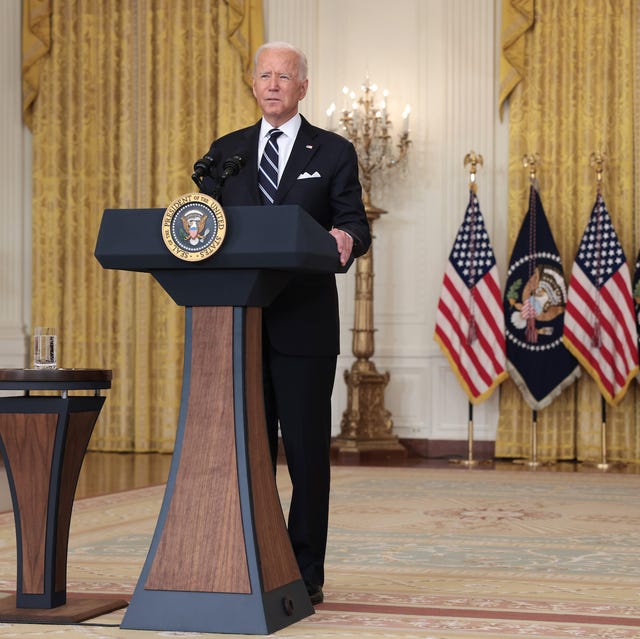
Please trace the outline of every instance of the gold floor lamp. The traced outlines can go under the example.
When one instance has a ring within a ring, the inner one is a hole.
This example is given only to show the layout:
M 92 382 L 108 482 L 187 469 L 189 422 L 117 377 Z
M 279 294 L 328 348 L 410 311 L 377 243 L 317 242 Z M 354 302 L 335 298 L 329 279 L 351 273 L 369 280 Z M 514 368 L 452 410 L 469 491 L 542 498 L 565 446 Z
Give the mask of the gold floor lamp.
M 374 293 L 373 244 L 368 252 L 356 261 L 354 325 L 352 339 L 352 352 L 356 360 L 344 375 L 347 388 L 347 407 L 342 416 L 339 435 L 332 441 L 332 454 L 340 458 L 376 459 L 406 457 L 408 452 L 392 432 L 393 424 L 390 411 L 385 408 L 384 393 L 390 378 L 389 372 L 380 373 L 371 359 L 374 353 L 374 318 L 373 309 Z M 403 113 L 403 129 L 394 154 L 391 136 L 391 124 L 387 111 L 387 91 L 382 92 L 382 98 L 377 100 L 377 88 L 367 78 L 358 97 L 345 87 L 343 91 L 345 102 L 339 119 L 339 131 L 353 143 L 357 151 L 365 210 L 373 234 L 373 222 L 387 212 L 371 203 L 371 189 L 374 175 L 390 171 L 399 165 L 406 157 L 410 143 L 409 136 L 409 105 Z M 335 108 L 333 104 L 327 112 L 331 122 Z

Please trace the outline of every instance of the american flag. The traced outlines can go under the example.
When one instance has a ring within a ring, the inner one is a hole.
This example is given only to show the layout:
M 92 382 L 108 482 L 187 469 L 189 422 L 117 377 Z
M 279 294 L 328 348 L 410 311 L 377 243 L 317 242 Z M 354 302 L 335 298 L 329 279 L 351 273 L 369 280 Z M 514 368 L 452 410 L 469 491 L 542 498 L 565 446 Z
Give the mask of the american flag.
M 507 376 L 505 351 L 504 322 L 501 305 L 501 295 L 495 258 L 476 195 L 471 191 L 464 219 L 455 239 L 445 270 L 441 295 L 438 303 L 434 338 L 438 342 L 471 403 L 476 404 L 486 399 Z
M 609 404 L 615 405 L 623 398 L 631 379 L 638 373 L 638 337 L 629 269 L 627 262 L 602 196 L 598 193 L 590 218 L 582 238 L 571 273 L 563 337 L 564 342 L 597 383 L 602 395 Z
M 638 332 L 638 346 L 640 352 L 640 251 L 636 259 L 633 283 L 633 295 L 635 306 L 636 325 Z M 638 375 L 638 381 L 640 381 L 640 375 Z

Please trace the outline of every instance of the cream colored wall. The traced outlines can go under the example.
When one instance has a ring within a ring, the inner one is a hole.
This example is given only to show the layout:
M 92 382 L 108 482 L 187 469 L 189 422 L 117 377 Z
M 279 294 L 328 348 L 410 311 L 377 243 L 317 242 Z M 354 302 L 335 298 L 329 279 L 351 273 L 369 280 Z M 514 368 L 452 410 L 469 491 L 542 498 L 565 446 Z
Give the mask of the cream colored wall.
M 462 218 L 467 198 L 468 173 L 463 167 L 463 157 L 471 148 L 484 156 L 484 166 L 479 173 L 479 198 L 500 266 L 506 263 L 506 191 L 507 129 L 497 118 L 497 50 L 500 0 L 298 0 L 265 0 L 267 38 L 292 41 L 309 53 L 311 87 L 302 112 L 315 124 L 327 126 L 326 108 L 334 101 L 340 107 L 343 85 L 357 89 L 366 76 L 390 92 L 389 109 L 399 128 L 401 110 L 410 102 L 412 147 L 407 169 L 396 173 L 374 192 L 374 204 L 390 211 L 375 225 L 375 303 L 376 353 L 373 358 L 379 370 L 392 374 L 384 402 L 393 415 L 395 433 L 406 438 L 465 439 L 467 435 L 467 400 L 432 338 L 442 275 L 450 247 Z M 20 110 L 20 0 L 0 1 L 0 138 L 4 146 L 0 159 L 0 188 L 3 196 L 0 211 L 0 367 L 28 365 L 30 265 L 30 136 L 22 126 Z M 341 303 L 343 355 L 339 358 L 334 399 L 334 428 L 336 433 L 347 398 L 342 373 L 353 362 L 350 353 L 354 284 L 353 273 L 339 277 Z M 494 439 L 497 420 L 497 395 L 474 410 L 475 439 Z
M 391 378 L 384 400 L 393 417 L 395 434 L 405 438 L 466 439 L 467 433 L 468 402 L 432 337 L 444 266 L 468 199 L 468 172 L 463 167 L 463 156 L 472 149 L 484 156 L 484 166 L 479 173 L 479 198 L 499 264 L 505 264 L 507 145 L 507 127 L 497 117 L 499 0 L 334 0 L 265 0 L 267 39 L 292 41 L 308 53 L 310 68 L 310 90 L 302 112 L 320 126 L 328 125 L 326 110 L 332 101 L 342 106 L 342 87 L 358 88 L 366 77 L 390 93 L 389 106 L 399 130 L 401 113 L 406 103 L 411 104 L 411 136 L 413 143 L 407 169 L 390 175 L 387 183 L 374 194 L 374 203 L 389 212 L 374 224 L 374 245 L 376 353 L 373 358 L 379 371 L 389 370 Z M 354 286 L 353 273 L 341 278 L 342 351 L 334 395 L 334 428 L 336 432 L 346 403 L 346 388 L 342 375 L 350 365 Z M 494 439 L 497 420 L 497 393 L 493 398 L 473 410 L 476 439 Z
M 29 165 L 31 161 L 29 135 L 22 125 L 21 116 L 20 47 L 21 13 L 21 0 L 4 0 L 0 5 L 0 115 L 0 191 L 1 195 L 0 220 L 0 367 L 20 367 L 26 364 L 26 358 L 30 292 L 30 190 Z

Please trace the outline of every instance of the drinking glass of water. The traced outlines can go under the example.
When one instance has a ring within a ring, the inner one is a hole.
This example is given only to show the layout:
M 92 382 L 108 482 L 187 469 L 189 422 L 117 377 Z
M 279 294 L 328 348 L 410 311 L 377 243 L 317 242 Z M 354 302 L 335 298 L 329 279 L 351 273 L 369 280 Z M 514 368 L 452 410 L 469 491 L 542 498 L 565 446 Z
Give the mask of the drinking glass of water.
M 57 366 L 57 358 L 56 329 L 48 327 L 35 327 L 33 335 L 33 344 L 34 348 L 33 352 L 34 368 L 39 369 L 55 369 Z

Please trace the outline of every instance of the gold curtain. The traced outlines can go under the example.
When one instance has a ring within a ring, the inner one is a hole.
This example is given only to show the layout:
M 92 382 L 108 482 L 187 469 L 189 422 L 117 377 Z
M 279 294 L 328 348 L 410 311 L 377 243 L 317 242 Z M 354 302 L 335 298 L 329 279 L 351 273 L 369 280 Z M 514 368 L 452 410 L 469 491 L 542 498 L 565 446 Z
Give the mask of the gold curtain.
M 640 25 L 640 11 L 635 0 L 503 0 L 503 53 L 500 100 L 509 99 L 509 169 L 508 234 L 510 251 L 527 208 L 529 180 L 521 161 L 525 154 L 539 153 L 541 162 L 538 171 L 541 198 L 562 259 L 567 282 L 580 240 L 596 198 L 596 179 L 588 160 L 593 151 L 607 154 L 603 184 L 604 198 L 626 255 L 632 275 L 638 247 L 639 226 L 637 220 L 640 135 L 637 45 Z M 542 460 L 573 459 L 600 461 L 601 399 L 596 383 L 583 371 L 582 377 L 547 408 L 538 412 L 538 457 Z M 531 411 L 510 379 L 501 388 L 496 454 L 503 457 L 530 457 Z M 613 461 L 640 461 L 640 418 L 638 408 L 638 384 L 634 381 L 620 405 L 606 407 L 608 460 Z
M 83 0 L 25 0 L 23 76 L 28 89 L 24 95 L 25 121 L 31 122 L 33 137 L 33 239 L 32 325 L 56 326 L 59 334 L 59 357 L 62 367 L 113 368 L 113 385 L 90 445 L 93 450 L 170 452 L 173 447 L 178 410 L 183 360 L 184 310 L 173 303 L 150 275 L 103 270 L 93 256 L 102 209 L 165 207 L 178 196 L 196 189 L 190 178 L 194 162 L 218 135 L 255 121 L 259 115 L 250 88 L 251 53 L 263 40 L 261 0 L 152 0 L 87 2 Z

